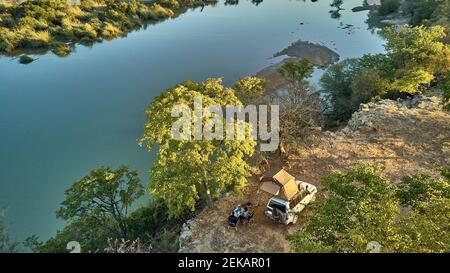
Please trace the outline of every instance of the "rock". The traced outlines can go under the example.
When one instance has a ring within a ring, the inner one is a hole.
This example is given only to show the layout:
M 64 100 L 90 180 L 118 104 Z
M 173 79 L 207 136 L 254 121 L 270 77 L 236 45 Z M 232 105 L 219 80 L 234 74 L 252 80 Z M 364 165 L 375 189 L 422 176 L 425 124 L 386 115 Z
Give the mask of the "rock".
M 352 8 L 353 13 L 354 12 L 358 12 L 370 10 L 374 10 L 378 8 L 377 7 L 376 5 L 366 5 L 364 6 L 359 6 Z
M 352 118 L 348 121 L 348 125 L 341 131 L 346 135 L 350 135 L 358 131 L 362 133 L 370 133 L 376 131 L 377 127 L 374 125 L 374 121 L 380 121 L 386 118 L 386 113 L 396 113 L 402 116 L 406 116 L 406 111 L 411 111 L 411 109 L 433 110 L 437 109 L 441 110 L 440 102 L 440 98 L 435 96 L 430 97 L 419 95 L 409 99 L 403 100 L 402 98 L 395 101 L 387 99 L 360 105 L 359 111 L 353 113 Z
M 337 62 L 340 58 L 339 54 L 330 49 L 323 45 L 313 43 L 299 40 L 290 45 L 290 46 L 275 54 L 273 57 L 277 57 L 285 55 L 296 58 L 301 59 L 305 59 L 309 60 L 313 64 L 322 67 Z
M 191 241 L 192 230 L 191 229 L 192 220 L 189 220 L 183 224 L 180 234 L 179 239 L 180 245 L 180 249 L 184 247 L 186 245 Z

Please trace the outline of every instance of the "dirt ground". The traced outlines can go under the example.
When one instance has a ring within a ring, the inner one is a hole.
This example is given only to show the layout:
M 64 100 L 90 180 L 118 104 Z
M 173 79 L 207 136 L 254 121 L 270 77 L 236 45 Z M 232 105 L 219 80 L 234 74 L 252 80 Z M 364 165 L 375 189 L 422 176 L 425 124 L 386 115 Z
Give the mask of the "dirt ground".
M 298 179 L 309 182 L 320 187 L 320 180 L 332 170 L 344 171 L 356 163 L 381 164 L 384 169 L 383 174 L 394 182 L 406 175 L 420 171 L 432 175 L 437 175 L 436 165 L 450 165 L 450 113 L 441 111 L 440 98 L 436 97 L 428 98 L 423 97 L 414 101 L 384 101 L 362 105 L 361 110 L 355 114 L 347 127 L 337 133 L 324 132 L 321 138 L 312 146 L 298 151 L 290 156 L 284 168 Z M 285 226 L 274 223 L 264 216 L 264 211 L 269 195 L 261 195 L 258 202 L 257 186 L 258 176 L 250 178 L 248 188 L 242 196 L 232 195 L 224 198 L 216 203 L 215 207 L 204 211 L 190 223 L 190 228 L 185 231 L 186 238 L 182 240 L 180 252 L 290 252 L 290 247 L 285 236 L 295 231 L 302 222 L 301 217 L 296 225 Z M 239 224 L 237 231 L 227 228 L 227 217 L 235 206 L 249 202 L 258 205 L 251 209 L 255 214 L 253 224 Z M 307 208 L 303 213 L 309 213 Z

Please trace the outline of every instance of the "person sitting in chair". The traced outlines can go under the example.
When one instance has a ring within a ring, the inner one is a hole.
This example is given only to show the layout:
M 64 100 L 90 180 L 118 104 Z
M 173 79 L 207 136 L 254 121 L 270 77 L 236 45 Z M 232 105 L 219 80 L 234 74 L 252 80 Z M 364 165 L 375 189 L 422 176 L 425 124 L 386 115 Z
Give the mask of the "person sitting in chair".
M 248 222 L 249 221 L 252 219 L 253 215 L 253 213 L 250 213 L 246 208 L 242 216 L 243 219 Z
M 237 227 L 238 217 L 234 216 L 235 215 L 230 215 L 228 218 L 228 225 L 231 227 L 235 228 Z

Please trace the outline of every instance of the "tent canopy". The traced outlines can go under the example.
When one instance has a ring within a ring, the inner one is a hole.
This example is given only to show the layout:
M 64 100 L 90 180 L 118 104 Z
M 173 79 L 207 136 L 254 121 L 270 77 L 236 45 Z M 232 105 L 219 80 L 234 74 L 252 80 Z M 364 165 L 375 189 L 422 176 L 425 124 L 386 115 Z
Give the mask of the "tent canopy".
M 261 180 L 261 184 L 259 189 L 285 200 L 290 200 L 299 190 L 296 182 L 294 177 L 288 173 L 283 169 L 274 172 L 270 172 L 264 176 Z
M 267 173 L 266 174 L 261 180 L 261 182 L 264 182 L 269 181 L 277 183 L 281 185 L 281 186 L 286 184 L 287 183 L 291 180 L 295 180 L 295 178 L 286 171 L 284 169 L 280 169 L 282 170 L 271 171 Z

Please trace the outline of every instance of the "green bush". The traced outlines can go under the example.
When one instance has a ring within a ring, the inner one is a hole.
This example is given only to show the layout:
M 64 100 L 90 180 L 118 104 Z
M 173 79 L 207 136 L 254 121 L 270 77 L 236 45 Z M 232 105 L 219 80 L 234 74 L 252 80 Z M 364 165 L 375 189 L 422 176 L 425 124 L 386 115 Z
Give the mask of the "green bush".
M 57 42 L 53 44 L 53 47 L 52 52 L 56 55 L 62 57 L 67 56 L 70 54 L 71 50 L 69 46 L 64 43 L 58 42 Z
M 388 180 L 382 176 L 380 168 L 366 165 L 359 165 L 352 167 L 347 173 L 335 172 L 331 173 L 323 179 L 322 186 L 325 197 L 319 198 L 311 207 L 312 212 L 304 218 L 302 227 L 294 234 L 288 237 L 294 251 L 299 252 L 340 252 L 345 253 L 354 252 L 358 253 L 371 251 L 368 246 L 369 242 L 376 241 L 381 245 L 381 252 L 432 253 L 447 253 L 450 249 L 450 235 L 448 231 L 448 216 L 450 212 L 450 189 L 448 177 L 448 168 L 444 168 L 441 178 L 434 178 L 421 174 L 404 177 L 400 182 Z
M 24 64 L 28 64 L 34 61 L 34 59 L 33 58 L 28 56 L 29 55 L 21 55 L 19 59 L 19 63 Z
M 379 14 L 383 16 L 388 14 L 393 13 L 398 11 L 401 5 L 401 4 L 400 0 L 381 0 L 381 5 L 378 10 Z
M 180 7 L 180 5 L 178 1 L 176 0 L 160 0 L 159 3 L 161 6 L 174 10 L 178 10 Z

